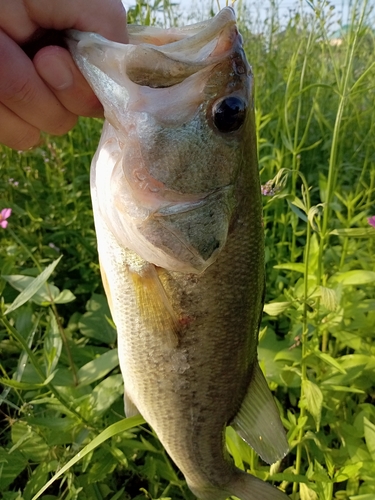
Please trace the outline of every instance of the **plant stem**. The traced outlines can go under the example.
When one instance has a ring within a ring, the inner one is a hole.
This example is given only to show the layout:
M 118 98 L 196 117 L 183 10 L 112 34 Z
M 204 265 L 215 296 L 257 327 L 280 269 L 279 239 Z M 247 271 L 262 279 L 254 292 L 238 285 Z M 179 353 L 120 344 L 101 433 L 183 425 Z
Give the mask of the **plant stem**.
M 0 320 L 6 328 L 10 334 L 16 341 L 20 343 L 23 348 L 28 355 L 31 362 L 36 372 L 44 384 L 46 380 L 45 376 L 41 367 L 33 352 L 29 347 L 26 340 L 19 333 L 11 324 L 5 316 L 1 316 Z M 71 403 L 64 398 L 57 390 L 52 383 L 49 382 L 45 384 L 46 386 L 61 404 L 77 417 L 82 424 L 89 425 L 88 421 L 73 408 Z
M 18 244 L 27 254 L 31 259 L 33 261 L 39 272 L 42 272 L 42 269 L 32 253 L 30 251 L 23 243 L 13 231 L 9 226 L 7 229 L 7 231 Z
M 324 271 L 323 258 L 324 250 L 329 242 L 328 226 L 331 216 L 332 207 L 331 206 L 334 192 L 336 188 L 336 183 L 338 172 L 338 156 L 340 141 L 340 135 L 344 112 L 350 93 L 349 83 L 352 73 L 352 69 L 354 57 L 359 31 L 363 23 L 364 15 L 366 11 L 367 0 L 365 0 L 358 23 L 355 23 L 354 8 L 353 10 L 352 27 L 357 24 L 353 38 L 348 45 L 344 64 L 345 72 L 344 76 L 337 82 L 340 96 L 334 127 L 330 153 L 328 173 L 327 190 L 325 204 L 325 209 L 323 213 L 323 219 L 319 245 L 317 280 L 317 285 L 321 284 Z M 328 345 L 328 331 L 326 328 L 322 335 L 322 351 L 325 352 Z
M 304 402 L 304 384 L 307 379 L 307 370 L 306 359 L 308 352 L 307 342 L 308 326 L 307 317 L 308 307 L 308 293 L 309 259 L 311 243 L 311 232 L 312 228 L 310 223 L 308 220 L 306 231 L 306 241 L 304 259 L 304 293 L 303 316 L 302 325 L 301 346 L 302 350 L 301 371 L 301 388 L 300 401 Z M 304 426 L 301 424 L 298 435 L 298 441 L 296 455 L 295 473 L 300 475 L 302 459 L 302 441 L 304 433 Z M 308 214 L 311 206 L 309 191 L 307 182 L 303 174 L 300 173 L 300 175 L 305 193 L 306 208 Z M 296 500 L 297 498 L 298 483 L 294 482 L 293 485 L 293 498 Z M 299 420 L 303 420 L 305 416 L 305 408 L 302 404 Z
M 66 335 L 57 310 L 56 306 L 51 297 L 51 308 L 56 320 L 57 326 L 65 348 L 68 359 L 69 364 L 72 372 L 74 383 L 77 386 L 79 382 L 76 368 L 71 352 Z

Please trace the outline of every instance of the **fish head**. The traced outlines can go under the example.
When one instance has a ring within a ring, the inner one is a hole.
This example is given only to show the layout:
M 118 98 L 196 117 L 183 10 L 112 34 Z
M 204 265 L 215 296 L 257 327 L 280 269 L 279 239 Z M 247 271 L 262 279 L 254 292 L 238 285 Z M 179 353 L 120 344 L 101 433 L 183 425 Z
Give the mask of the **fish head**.
M 253 112 L 252 73 L 244 52 L 233 9 L 227 6 L 210 20 L 181 28 L 162 29 L 153 27 L 129 26 L 129 45 L 109 41 L 96 34 L 68 31 L 68 43 L 74 59 L 103 105 L 106 119 L 100 143 L 92 165 L 92 189 L 94 208 L 110 229 L 120 245 L 133 251 L 143 259 L 168 270 L 189 273 L 201 273 L 216 260 L 224 246 L 239 203 L 237 186 L 249 170 L 257 172 Z

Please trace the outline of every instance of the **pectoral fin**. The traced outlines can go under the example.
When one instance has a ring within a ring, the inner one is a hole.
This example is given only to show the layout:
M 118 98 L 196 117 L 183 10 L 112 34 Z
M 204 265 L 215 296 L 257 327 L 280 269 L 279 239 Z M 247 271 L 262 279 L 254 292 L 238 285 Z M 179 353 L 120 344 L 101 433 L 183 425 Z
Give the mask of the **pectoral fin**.
M 288 451 L 288 444 L 285 433 L 280 417 L 279 412 L 264 376 L 257 362 L 253 371 L 253 375 L 246 395 L 241 408 L 231 424 L 238 433 L 260 456 L 266 463 L 273 463 L 284 457 Z
M 129 271 L 135 288 L 140 315 L 150 331 L 161 337 L 161 341 L 170 347 L 177 347 L 179 342 L 179 336 L 181 329 L 177 315 L 174 310 L 167 294 L 160 280 L 157 272 L 155 266 L 151 264 L 146 264 L 140 272 Z

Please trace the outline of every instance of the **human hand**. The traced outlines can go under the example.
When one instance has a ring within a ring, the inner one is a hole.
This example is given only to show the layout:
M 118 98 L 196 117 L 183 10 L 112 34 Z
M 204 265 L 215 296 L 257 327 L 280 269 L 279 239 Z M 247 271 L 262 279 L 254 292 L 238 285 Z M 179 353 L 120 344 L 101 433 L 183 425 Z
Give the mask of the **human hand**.
M 60 46 L 48 45 L 39 49 L 31 61 L 22 48 L 49 30 L 75 29 L 96 32 L 111 40 L 123 43 L 128 43 L 126 27 L 126 12 L 120 0 L 0 0 L 0 142 L 14 149 L 25 150 L 38 144 L 41 130 L 56 135 L 62 135 L 71 129 L 76 123 L 78 116 L 102 116 L 103 112 L 102 107 L 73 61 L 68 51 Z

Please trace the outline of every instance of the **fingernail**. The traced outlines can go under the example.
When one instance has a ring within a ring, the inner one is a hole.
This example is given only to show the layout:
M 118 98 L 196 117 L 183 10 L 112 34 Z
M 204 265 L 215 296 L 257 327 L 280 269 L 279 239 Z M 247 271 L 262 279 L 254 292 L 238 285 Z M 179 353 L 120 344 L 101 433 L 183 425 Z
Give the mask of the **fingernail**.
M 56 57 L 52 55 L 47 55 L 42 58 L 42 61 L 39 61 L 38 67 L 38 71 L 40 75 L 45 81 L 48 85 L 52 87 L 56 90 L 63 90 L 73 85 L 73 76 L 72 72 L 67 63 Z

